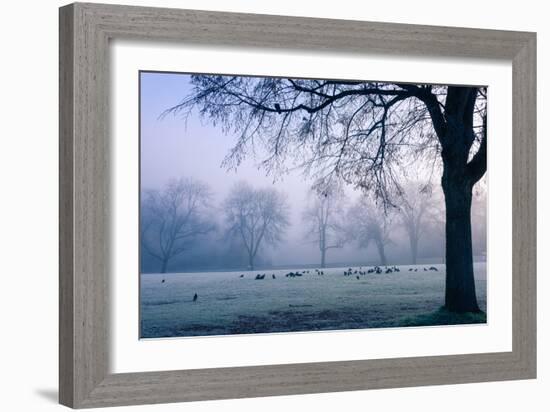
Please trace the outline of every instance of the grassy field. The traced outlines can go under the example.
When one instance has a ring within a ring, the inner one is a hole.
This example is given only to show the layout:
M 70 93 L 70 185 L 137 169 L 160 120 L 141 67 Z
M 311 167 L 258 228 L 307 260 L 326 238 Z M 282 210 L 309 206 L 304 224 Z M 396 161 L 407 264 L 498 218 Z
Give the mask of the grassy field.
M 447 312 L 441 308 L 443 304 L 445 270 L 443 265 L 431 265 L 399 266 L 400 272 L 344 276 L 345 268 L 324 269 L 324 275 L 319 275 L 313 269 L 299 277 L 285 277 L 286 273 L 296 271 L 290 269 L 273 271 L 192 273 L 178 274 L 141 274 L 141 338 L 149 338 L 304 331 L 442 325 L 486 322 L 486 313 L 458 315 Z M 486 311 L 486 263 L 475 263 L 476 286 L 479 303 L 482 311 Z M 264 280 L 255 280 L 256 274 L 266 274 Z M 439 271 L 423 271 L 431 266 L 435 266 Z M 367 267 L 352 269 L 365 272 Z

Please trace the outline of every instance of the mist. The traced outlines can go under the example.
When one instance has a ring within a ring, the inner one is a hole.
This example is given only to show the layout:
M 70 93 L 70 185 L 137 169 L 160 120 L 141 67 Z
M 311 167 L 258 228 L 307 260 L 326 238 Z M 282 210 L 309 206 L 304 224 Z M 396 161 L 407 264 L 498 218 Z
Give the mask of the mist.
M 244 182 L 254 189 L 273 189 L 283 197 L 286 203 L 288 222 L 281 234 L 279 243 L 261 245 L 256 259 L 255 269 L 276 268 L 320 267 L 319 243 L 308 232 L 308 225 L 303 213 L 315 203 L 316 193 L 313 189 L 316 180 L 293 165 L 289 165 L 283 174 L 269 175 L 260 163 L 267 155 L 260 146 L 249 150 L 238 167 L 229 170 L 222 164 L 238 139 L 231 133 L 223 133 L 221 128 L 202 121 L 197 113 L 193 113 L 184 120 L 178 115 L 163 115 L 166 109 L 179 103 L 191 90 L 189 75 L 179 74 L 142 72 L 141 77 L 140 136 L 140 187 L 142 200 L 147 199 L 147 193 L 162 192 L 171 181 L 183 178 L 192 178 L 208 187 L 209 196 L 201 211 L 212 222 L 212 230 L 193 238 L 182 253 L 170 260 L 167 272 L 180 272 L 247 270 L 247 255 L 239 239 L 228 234 L 224 203 L 235 187 Z M 439 182 L 426 173 L 418 172 L 412 182 L 415 187 L 430 187 L 430 212 L 423 220 L 417 255 L 418 263 L 445 263 L 445 209 Z M 385 250 L 388 264 L 407 264 L 412 262 L 410 243 L 401 216 L 397 210 L 383 210 L 383 205 L 375 204 L 381 214 L 386 217 L 387 240 Z M 379 264 L 379 254 L 374 244 L 363 245 L 352 236 L 347 236 L 338 246 L 327 251 L 326 267 L 368 265 Z M 472 234 L 475 260 L 484 260 L 486 249 L 486 195 L 484 185 L 477 184 L 472 209 Z M 339 206 L 341 219 L 345 222 L 352 206 L 361 202 L 365 192 L 349 185 L 342 185 L 343 194 Z M 141 273 L 159 273 L 160 260 L 142 246 L 141 253 Z

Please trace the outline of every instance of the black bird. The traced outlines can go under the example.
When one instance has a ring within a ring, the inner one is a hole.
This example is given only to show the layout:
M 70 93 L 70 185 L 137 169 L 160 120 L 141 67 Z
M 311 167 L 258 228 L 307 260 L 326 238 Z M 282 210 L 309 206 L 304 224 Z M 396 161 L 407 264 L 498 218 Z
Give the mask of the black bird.
M 275 279 L 276 279 L 276 278 L 275 274 L 272 274 L 272 278 Z
M 240 278 L 243 278 L 244 276 L 244 274 L 242 274 L 241 273 Z
M 356 276 L 356 279 L 359 280 L 361 278 L 358 276 Z
M 165 279 L 162 279 L 161 283 L 165 283 Z
M 281 112 L 281 108 L 279 104 L 277 103 L 274 104 L 275 110 L 278 111 L 276 112 L 280 114 Z
M 195 293 L 193 297 L 193 302 L 197 301 L 198 297 L 197 293 Z

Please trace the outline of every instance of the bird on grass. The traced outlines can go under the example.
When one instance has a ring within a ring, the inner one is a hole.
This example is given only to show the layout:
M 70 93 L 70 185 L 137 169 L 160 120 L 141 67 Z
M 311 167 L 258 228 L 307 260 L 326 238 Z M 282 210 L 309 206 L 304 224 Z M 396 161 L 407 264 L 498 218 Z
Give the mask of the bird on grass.
M 197 301 L 198 297 L 198 295 L 196 292 L 193 297 L 193 302 Z

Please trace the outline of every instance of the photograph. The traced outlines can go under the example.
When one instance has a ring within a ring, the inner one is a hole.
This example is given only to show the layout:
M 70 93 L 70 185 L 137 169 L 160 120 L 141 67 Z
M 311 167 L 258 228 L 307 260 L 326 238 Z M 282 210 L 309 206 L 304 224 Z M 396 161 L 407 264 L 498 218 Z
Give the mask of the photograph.
M 254 334 L 355 330 L 377 328 L 427 327 L 487 323 L 487 85 L 420 84 L 370 80 L 278 77 L 238 74 L 185 73 L 142 70 L 138 73 L 140 166 L 139 171 L 139 338 L 144 339 Z

